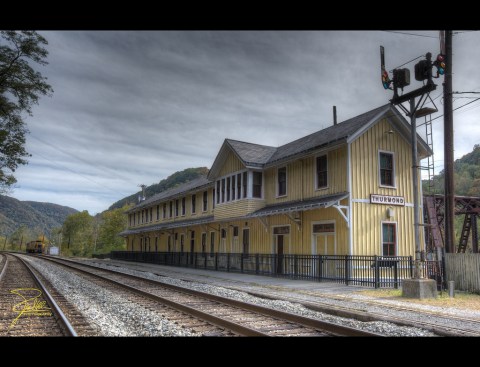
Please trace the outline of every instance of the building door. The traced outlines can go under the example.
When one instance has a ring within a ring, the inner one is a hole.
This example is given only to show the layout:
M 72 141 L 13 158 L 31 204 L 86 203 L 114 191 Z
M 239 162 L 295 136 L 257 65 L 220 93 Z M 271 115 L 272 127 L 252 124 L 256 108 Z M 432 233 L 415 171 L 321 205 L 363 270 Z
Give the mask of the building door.
M 313 224 L 312 254 L 315 255 L 331 256 L 336 255 L 336 240 L 335 221 L 326 221 Z M 336 260 L 330 257 L 320 258 L 315 263 L 314 274 L 322 278 L 337 277 L 337 273 Z
M 273 228 L 274 244 L 274 251 L 276 254 L 276 274 L 283 274 L 285 269 L 284 268 L 284 254 L 286 250 L 288 254 L 289 252 L 288 247 L 290 230 L 290 226 L 279 226 Z
M 281 274 L 283 273 L 284 243 L 284 236 L 283 234 L 281 235 L 276 235 L 276 245 L 277 259 L 276 272 L 277 274 Z
M 190 264 L 193 264 L 194 262 L 194 258 L 195 240 L 195 232 L 193 231 L 191 231 L 191 235 L 190 252 Z
M 316 237 L 316 254 L 321 255 L 336 255 L 335 242 L 335 234 L 317 234 Z

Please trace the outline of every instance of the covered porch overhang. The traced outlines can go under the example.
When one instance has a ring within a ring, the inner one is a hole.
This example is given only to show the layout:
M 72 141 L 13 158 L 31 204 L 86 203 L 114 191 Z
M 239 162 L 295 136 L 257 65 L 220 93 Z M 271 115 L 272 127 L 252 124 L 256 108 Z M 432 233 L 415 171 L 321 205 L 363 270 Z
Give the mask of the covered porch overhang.
M 205 224 L 212 222 L 214 218 L 213 216 L 204 217 L 192 220 L 184 220 L 165 223 L 152 225 L 134 229 L 126 230 L 119 233 L 120 236 L 125 237 L 129 235 L 133 235 L 140 234 L 148 232 L 163 231 L 182 227 L 186 227 Z
M 250 214 L 246 217 L 253 218 L 258 218 L 266 229 L 268 228 L 268 216 L 284 214 L 300 227 L 301 225 L 301 218 L 299 213 L 304 211 L 332 207 L 338 211 L 347 224 L 347 229 L 349 226 L 349 207 L 340 203 L 343 200 L 349 196 L 349 192 L 344 192 L 339 194 L 327 195 L 307 200 L 286 202 L 279 204 L 269 205 Z

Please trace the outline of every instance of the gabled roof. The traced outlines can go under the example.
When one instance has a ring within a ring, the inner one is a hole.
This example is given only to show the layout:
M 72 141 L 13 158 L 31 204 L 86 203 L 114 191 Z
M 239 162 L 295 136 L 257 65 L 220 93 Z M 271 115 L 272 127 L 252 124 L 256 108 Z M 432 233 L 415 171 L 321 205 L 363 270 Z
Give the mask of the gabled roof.
M 269 161 L 272 155 L 276 152 L 277 148 L 270 146 L 256 144 L 229 139 L 225 140 L 229 144 L 245 166 L 262 166 Z
M 162 201 L 181 194 L 195 189 L 199 189 L 203 187 L 207 187 L 213 184 L 213 181 L 208 180 L 206 176 L 200 176 L 200 177 L 175 187 L 154 195 L 141 202 L 127 212 L 131 212 L 140 208 L 150 205 L 154 204 L 156 202 Z
M 228 152 L 232 151 L 245 167 L 255 167 L 262 168 L 267 163 L 269 159 L 275 152 L 277 148 L 270 146 L 238 141 L 226 138 L 211 168 L 207 177 L 209 178 L 213 178 L 217 177 L 227 157 Z
M 345 121 L 316 132 L 279 147 L 269 160 L 267 165 L 270 165 L 281 160 L 303 153 L 327 146 L 333 143 L 346 140 L 362 127 L 370 122 L 374 118 L 380 114 L 390 109 L 390 105 L 389 104 L 377 108 Z

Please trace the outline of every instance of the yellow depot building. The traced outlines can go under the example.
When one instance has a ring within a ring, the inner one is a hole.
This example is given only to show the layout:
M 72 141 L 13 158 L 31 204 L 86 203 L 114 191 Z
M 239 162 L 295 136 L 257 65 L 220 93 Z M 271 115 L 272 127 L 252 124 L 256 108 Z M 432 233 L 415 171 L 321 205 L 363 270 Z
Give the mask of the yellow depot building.
M 297 259 L 304 255 L 350 255 L 415 256 L 411 138 L 410 125 L 394 106 L 385 105 L 279 147 L 274 147 L 226 139 L 214 160 L 208 175 L 143 200 L 128 212 L 128 228 L 120 234 L 126 239 L 127 252 L 175 254 L 188 254 L 191 262 L 200 261 L 202 265 L 215 260 L 215 254 L 240 254 L 245 257 L 257 254 L 282 256 L 297 255 Z M 418 136 L 418 155 L 421 160 L 433 153 L 422 139 Z M 277 263 L 276 273 L 285 272 L 284 264 Z M 424 241 L 421 232 L 421 247 Z

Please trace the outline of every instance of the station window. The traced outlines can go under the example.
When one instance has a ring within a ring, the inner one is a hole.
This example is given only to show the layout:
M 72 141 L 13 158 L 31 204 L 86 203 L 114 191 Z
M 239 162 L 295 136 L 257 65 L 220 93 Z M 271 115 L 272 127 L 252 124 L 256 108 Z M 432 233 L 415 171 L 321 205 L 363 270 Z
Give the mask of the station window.
M 169 210 L 169 217 L 170 219 L 173 215 L 173 203 L 174 202 L 170 201 Z
M 212 194 L 212 207 L 214 210 L 215 206 L 215 193 L 216 193 L 215 189 L 213 189 Z
M 244 229 L 243 230 L 243 254 L 246 255 L 249 253 L 249 230 L 250 229 L 246 228 Z
M 231 187 L 231 178 L 229 177 L 227 177 L 226 182 L 226 200 L 227 202 L 230 201 Z
M 191 198 L 191 213 L 194 214 L 196 213 L 196 194 L 193 194 Z
M 232 201 L 236 199 L 235 193 L 236 191 L 236 175 L 234 175 L 231 177 L 232 187 L 231 185 L 232 189 L 232 194 L 231 199 Z
M 238 237 L 239 233 L 239 228 L 238 226 L 234 226 L 233 229 L 233 235 L 234 237 Z
M 287 172 L 286 167 L 283 167 L 278 169 L 277 174 L 277 178 L 278 188 L 277 190 L 278 196 L 285 196 L 287 192 Z
M 324 188 L 328 187 L 328 178 L 327 155 L 323 155 L 316 158 L 316 171 L 317 185 L 317 189 Z
M 237 184 L 237 199 L 240 199 L 241 197 L 241 178 L 242 176 L 240 172 L 238 175 L 237 173 L 237 180 L 236 178 Z
M 221 182 L 219 181 L 221 180 L 217 181 L 217 187 L 216 189 L 217 199 L 216 201 L 218 205 L 220 202 L 220 188 Z
M 380 184 L 383 186 L 387 186 L 394 187 L 394 162 L 392 153 L 381 152 L 379 153 L 380 167 Z
M 221 181 L 221 202 L 224 203 L 225 201 L 225 189 L 226 181 L 224 177 Z
M 166 217 L 167 208 L 167 204 L 165 203 L 163 203 L 163 214 L 162 212 L 163 216 L 163 219 L 167 218 Z
M 254 198 L 261 198 L 262 196 L 262 172 L 253 172 L 253 189 L 252 194 Z
M 396 256 L 396 223 L 382 223 L 382 251 L 383 249 L 382 256 Z
M 243 198 L 246 198 L 247 196 L 247 172 L 243 172 L 242 182 L 243 190 Z
M 156 210 L 156 220 L 159 220 L 160 218 L 160 205 L 157 205 Z
M 205 213 L 208 209 L 208 191 L 204 191 L 203 194 L 203 210 Z
M 182 212 L 181 212 L 182 214 L 180 215 L 185 216 L 186 212 L 186 199 L 184 196 L 182 199 L 182 204 L 181 202 L 182 208 Z
M 175 216 L 178 217 L 179 215 L 179 199 L 176 199 L 175 202 Z

